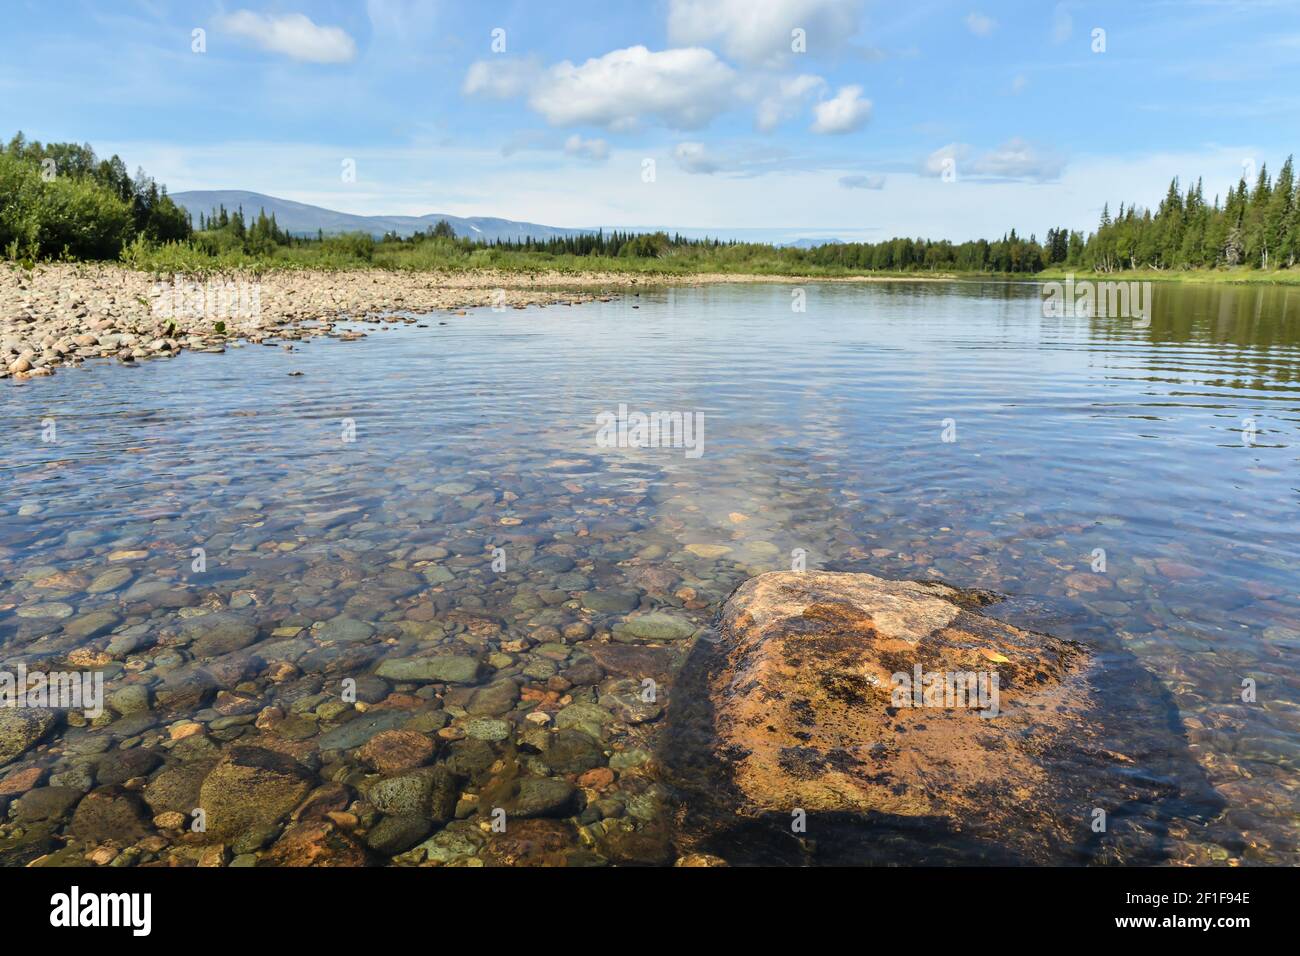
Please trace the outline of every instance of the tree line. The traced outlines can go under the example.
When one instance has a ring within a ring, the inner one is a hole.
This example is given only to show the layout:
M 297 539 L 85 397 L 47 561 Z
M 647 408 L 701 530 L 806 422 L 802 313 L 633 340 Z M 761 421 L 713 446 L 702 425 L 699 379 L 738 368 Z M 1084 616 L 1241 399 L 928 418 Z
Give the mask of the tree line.
M 809 249 L 713 238 L 690 238 L 661 231 L 649 233 L 599 229 L 595 232 L 551 237 L 485 240 L 460 239 L 465 250 L 481 248 L 520 253 L 539 253 L 555 256 L 622 258 L 664 258 L 688 253 L 701 260 L 714 256 L 736 263 L 748 259 L 777 257 L 791 262 L 837 267 L 853 271 L 899 271 L 928 270 L 987 271 L 1012 273 L 1040 271 L 1047 263 L 1037 239 L 1022 240 L 1013 230 L 999 241 L 978 240 L 957 245 L 945 240 L 897 238 L 877 243 L 830 243 Z M 435 236 L 432 230 L 403 238 L 390 234 L 385 241 L 417 245 Z
M 1108 202 L 1093 233 L 1051 227 L 1043 238 L 1019 236 L 1014 228 L 1000 238 L 958 242 L 901 236 L 877 242 L 831 242 L 811 248 L 779 247 L 764 243 L 687 238 L 677 233 L 606 230 L 549 237 L 488 240 L 459 237 L 445 219 L 415 235 L 293 235 L 262 209 L 255 218 L 220 207 L 200 216 L 196 229 L 189 214 L 168 197 L 166 188 L 140 170 L 132 178 L 119 156 L 99 160 L 89 145 L 28 141 L 21 132 L 0 147 L 0 249 L 9 259 L 115 259 L 130 245 L 177 246 L 211 258 L 230 254 L 272 259 L 292 246 L 299 261 L 320 253 L 334 260 L 370 262 L 378 249 L 409 250 L 427 243 L 464 254 L 493 251 L 529 256 L 676 260 L 705 268 L 712 262 L 736 268 L 761 261 L 765 268 L 906 272 L 918 271 L 1034 274 L 1049 268 L 1105 272 L 1135 269 L 1169 270 L 1230 267 L 1293 268 L 1300 253 L 1300 191 L 1289 156 L 1274 180 L 1263 165 L 1251 186 L 1244 176 L 1224 197 L 1206 201 L 1201 180 L 1184 191 L 1175 177 L 1155 210 L 1123 203 L 1112 218 Z
M 1287 158 L 1275 180 L 1270 177 L 1266 164 L 1261 166 L 1252 189 L 1243 177 L 1221 202 L 1217 194 L 1211 204 L 1206 202 L 1201 179 L 1184 193 L 1175 177 L 1156 211 L 1121 206 L 1113 220 L 1106 205 L 1097 231 L 1086 240 L 1081 264 L 1103 271 L 1138 268 L 1179 269 L 1247 266 L 1260 269 L 1293 268 L 1300 253 L 1300 195 L 1294 173 L 1292 156 Z

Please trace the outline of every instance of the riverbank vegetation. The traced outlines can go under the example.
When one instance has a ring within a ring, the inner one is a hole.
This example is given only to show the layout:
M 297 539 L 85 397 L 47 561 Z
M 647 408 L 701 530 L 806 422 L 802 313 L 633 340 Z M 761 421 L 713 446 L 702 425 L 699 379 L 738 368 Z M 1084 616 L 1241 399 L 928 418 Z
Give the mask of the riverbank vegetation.
M 1095 232 L 1050 228 L 1042 240 L 1010 231 L 1000 238 L 959 242 L 902 237 L 875 242 L 829 243 L 810 248 L 684 237 L 665 233 L 605 231 L 540 240 L 477 241 L 457 236 L 445 221 L 417 235 L 293 235 L 262 211 L 220 208 L 199 213 L 197 223 L 168 197 L 166 189 L 140 170 L 132 178 L 119 156 L 100 161 L 89 145 L 31 143 L 20 133 L 0 148 L 0 252 L 10 260 L 119 260 L 133 268 L 162 273 L 246 269 L 375 267 L 399 270 L 455 271 L 482 268 L 521 272 L 621 272 L 686 275 L 700 273 L 821 276 L 946 274 L 1045 277 L 1071 273 L 1131 273 L 1135 277 L 1300 282 L 1300 196 L 1290 157 L 1274 180 L 1262 166 L 1252 187 L 1244 178 L 1223 198 L 1206 199 L 1201 182 L 1184 191 L 1176 178 L 1155 210 L 1124 204 L 1113 217 L 1107 204 Z
M 88 145 L 29 143 L 20 132 L 0 149 L 0 251 L 9 259 L 65 259 L 98 260 L 119 258 L 125 246 L 136 241 L 155 246 L 188 241 L 192 232 L 188 214 L 168 197 L 166 189 L 140 170 L 132 178 L 119 156 L 100 161 Z

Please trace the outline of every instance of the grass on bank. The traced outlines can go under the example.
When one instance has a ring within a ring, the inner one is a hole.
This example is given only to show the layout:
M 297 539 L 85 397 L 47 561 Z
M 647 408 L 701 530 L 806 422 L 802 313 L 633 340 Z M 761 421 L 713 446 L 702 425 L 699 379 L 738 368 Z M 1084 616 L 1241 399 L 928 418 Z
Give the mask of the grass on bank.
M 330 271 L 364 269 L 423 272 L 497 271 L 522 275 L 600 273 L 682 277 L 707 274 L 848 278 L 857 276 L 900 279 L 939 278 L 970 281 L 996 279 L 1029 282 L 1062 281 L 1071 276 L 1078 280 L 1188 282 L 1223 284 L 1273 284 L 1300 285 L 1300 268 L 1267 270 L 1249 267 L 1166 270 L 1140 269 L 1109 273 L 1052 266 L 1032 275 L 991 272 L 953 272 L 945 270 L 864 270 L 802 262 L 794 263 L 779 255 L 756 255 L 751 251 L 728 253 L 740 247 L 724 247 L 706 252 L 691 249 L 671 251 L 660 258 L 564 255 L 485 248 L 467 250 L 452 240 L 430 240 L 417 245 L 375 242 L 372 250 L 361 252 L 351 243 L 340 240 L 307 246 L 279 247 L 269 254 L 250 255 L 239 249 L 211 255 L 184 243 L 155 244 L 138 242 L 124 250 L 121 261 L 127 268 L 163 275 L 178 273 L 204 275 L 234 271 L 258 273 L 293 269 Z
M 864 270 L 802 262 L 775 255 L 756 255 L 751 252 L 731 254 L 726 246 L 707 254 L 697 250 L 673 250 L 656 258 L 561 254 L 493 248 L 466 248 L 453 240 L 429 240 L 416 245 L 378 242 L 366 252 L 358 251 L 356 242 L 340 241 L 349 237 L 327 237 L 324 242 L 307 246 L 277 247 L 273 252 L 254 255 L 235 249 L 211 255 L 186 243 L 153 244 L 139 241 L 125 249 L 120 260 L 127 268 L 159 274 L 207 274 L 231 271 L 324 270 L 382 269 L 394 271 L 427 272 L 496 271 L 523 274 L 558 273 L 563 274 L 606 273 L 654 276 L 686 276 L 712 273 L 742 275 L 805 275 L 843 278 L 855 276 L 948 277 L 952 273 L 893 270 Z

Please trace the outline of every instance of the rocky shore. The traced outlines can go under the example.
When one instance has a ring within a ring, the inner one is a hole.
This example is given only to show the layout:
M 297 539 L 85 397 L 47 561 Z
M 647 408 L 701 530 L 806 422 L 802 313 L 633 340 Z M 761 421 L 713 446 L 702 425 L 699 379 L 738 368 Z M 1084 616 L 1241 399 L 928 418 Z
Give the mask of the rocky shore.
M 279 271 L 258 275 L 237 273 L 211 277 L 157 276 L 111 265 L 43 264 L 28 272 L 12 267 L 0 268 L 0 376 L 19 379 L 53 374 L 56 369 L 96 358 L 113 358 L 125 363 L 173 356 L 184 350 L 218 352 L 234 341 L 291 343 L 319 336 L 358 338 L 361 333 L 338 330 L 338 322 L 367 319 L 409 321 L 409 314 L 460 310 L 483 306 L 570 305 L 609 295 L 636 284 L 635 277 L 555 274 L 509 275 L 492 272 L 449 274 L 364 271 Z
M 332 271 L 289 270 L 204 276 L 158 276 L 107 264 L 48 263 L 27 272 L 11 264 L 0 266 L 0 378 L 24 379 L 51 375 L 58 369 L 100 357 L 126 363 L 174 356 L 185 350 L 220 352 L 233 342 L 287 344 L 322 336 L 356 340 L 365 333 L 336 327 L 346 321 L 414 322 L 412 315 L 484 307 L 507 308 L 572 305 L 651 286 L 793 281 L 829 281 L 782 277 L 714 274 L 672 277 L 616 273 L 397 272 L 377 269 Z M 870 276 L 835 281 L 883 281 Z

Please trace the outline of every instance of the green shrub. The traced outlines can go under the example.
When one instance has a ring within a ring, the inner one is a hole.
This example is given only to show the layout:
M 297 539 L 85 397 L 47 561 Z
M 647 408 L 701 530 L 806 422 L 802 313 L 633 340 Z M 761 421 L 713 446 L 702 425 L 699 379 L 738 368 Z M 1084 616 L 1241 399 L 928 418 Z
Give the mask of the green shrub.
M 131 205 L 108 189 L 89 180 L 57 176 L 47 181 L 42 177 L 40 166 L 0 152 L 0 247 L 15 250 L 21 255 L 43 258 L 71 257 L 81 259 L 114 259 L 133 234 Z
M 331 258 L 354 259 L 366 262 L 372 262 L 376 246 L 376 241 L 372 235 L 361 232 L 355 232 L 325 238 L 322 243 L 322 251 Z
M 4 247 L 7 258 L 16 259 L 22 256 L 34 256 L 38 254 L 40 232 L 37 208 L 41 187 L 39 168 L 0 151 L 0 247 Z
M 129 242 L 133 233 L 133 216 L 130 204 L 90 181 L 58 177 L 42 183 L 43 188 L 37 208 L 40 255 L 48 257 L 67 255 L 80 259 L 111 259 L 117 256 L 125 243 Z

